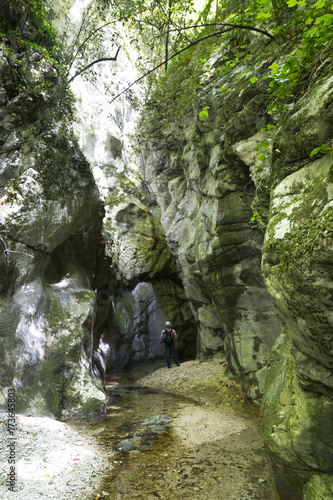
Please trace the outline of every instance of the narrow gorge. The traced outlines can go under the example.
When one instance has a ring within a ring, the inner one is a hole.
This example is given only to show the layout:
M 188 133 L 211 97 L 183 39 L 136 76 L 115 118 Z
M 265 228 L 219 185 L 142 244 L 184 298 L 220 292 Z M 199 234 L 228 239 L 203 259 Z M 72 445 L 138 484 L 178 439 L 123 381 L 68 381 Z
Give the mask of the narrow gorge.
M 262 11 L 240 1 L 234 11 L 229 2 L 207 3 L 198 18 L 211 45 L 196 43 L 194 34 L 184 38 L 190 48 L 168 62 L 168 67 L 145 85 L 142 81 L 114 100 L 115 96 L 145 72 L 124 34 L 120 54 L 88 82 L 72 68 L 73 77 L 53 47 L 61 29 L 54 33 L 39 13 L 49 2 L 31 2 L 31 9 L 16 1 L 5 2 L 0 14 L 0 238 L 3 251 L 0 257 L 0 399 L 3 422 L 7 411 L 8 390 L 15 389 L 17 414 L 61 420 L 102 415 L 107 403 L 104 377 L 165 359 L 160 334 L 167 319 L 178 332 L 177 351 L 181 362 L 226 363 L 225 376 L 240 387 L 246 406 L 260 413 L 265 447 L 268 454 L 275 491 L 274 499 L 333 500 L 333 315 L 332 311 L 333 255 L 333 53 L 331 37 L 333 18 L 329 2 L 290 2 L 263 2 Z M 140 14 L 135 13 L 136 2 L 128 22 L 139 25 Z M 101 91 L 101 80 L 110 79 L 108 91 Z M 58 13 L 70 8 L 54 1 Z M 89 2 L 71 2 L 83 11 Z M 114 39 L 105 38 L 104 43 L 114 49 Z M 147 61 L 148 49 L 142 49 L 143 59 Z M 214 30 L 221 34 L 211 42 Z

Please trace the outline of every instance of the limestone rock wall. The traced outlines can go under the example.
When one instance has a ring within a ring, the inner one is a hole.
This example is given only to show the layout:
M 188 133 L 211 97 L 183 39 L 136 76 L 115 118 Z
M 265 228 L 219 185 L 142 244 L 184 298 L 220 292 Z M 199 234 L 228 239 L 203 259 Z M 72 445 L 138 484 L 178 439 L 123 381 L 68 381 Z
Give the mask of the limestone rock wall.
M 6 402 L 6 387 L 14 387 L 17 392 L 17 411 L 27 411 L 37 414 L 51 414 L 57 417 L 73 410 L 86 413 L 102 410 L 105 398 L 101 381 L 93 374 L 93 328 L 95 313 L 95 290 L 96 259 L 102 247 L 100 235 L 102 216 L 98 193 L 87 162 L 80 150 L 72 132 L 66 111 L 60 104 L 65 97 L 62 83 L 50 61 L 37 52 L 21 49 L 22 69 L 13 63 L 12 55 L 0 51 L 0 235 L 9 252 L 1 252 L 1 283 L 0 302 L 1 404 Z
M 186 295 L 189 299 L 199 332 L 198 343 L 198 355 L 203 360 L 226 353 L 228 360 L 230 373 L 241 382 L 245 396 L 252 401 L 259 400 L 263 391 L 268 353 L 282 328 L 261 275 L 261 251 L 268 212 L 269 198 L 268 192 L 258 191 L 253 173 L 256 159 L 253 149 L 262 139 L 261 128 L 268 124 L 267 103 L 261 92 L 249 84 L 249 73 L 237 80 L 239 68 L 227 75 L 228 81 L 237 82 L 233 94 L 227 98 L 217 90 L 227 81 L 222 79 L 213 83 L 208 82 L 200 93 L 192 111 L 188 111 L 183 118 L 176 121 L 156 120 L 142 126 L 140 138 L 143 178 L 160 209 L 162 226 L 165 232 L 167 242 L 175 258 Z M 204 122 L 200 120 L 199 113 L 204 106 L 209 108 L 209 118 Z M 211 67 L 218 66 L 223 57 L 223 53 L 212 56 Z M 252 219 L 259 205 L 262 216 L 262 226 Z M 269 64 L 267 55 L 260 62 L 262 68 Z
M 273 146 L 272 173 L 273 189 L 271 193 L 270 217 L 263 249 L 263 270 L 266 284 L 283 325 L 283 330 L 272 350 L 270 357 L 262 410 L 265 440 L 271 455 L 281 499 L 300 498 L 332 498 L 332 444 L 333 440 L 332 417 L 333 412 L 332 389 L 333 346 L 332 303 L 332 206 L 332 173 L 333 163 L 331 155 L 320 154 L 310 158 L 310 151 L 324 143 L 330 143 L 333 135 L 333 93 L 332 64 L 326 60 L 328 71 L 315 80 L 278 132 Z
M 164 356 L 164 346 L 160 344 L 160 334 L 166 320 L 170 321 L 178 333 L 177 350 L 181 359 L 195 357 L 196 349 L 197 331 L 190 308 L 177 272 L 174 258 L 166 243 L 161 225 L 151 208 L 143 203 L 144 196 L 139 197 L 128 194 L 120 197 L 120 202 L 107 203 L 103 227 L 103 232 L 106 243 L 106 253 L 111 263 L 112 274 L 106 275 L 98 290 L 96 327 L 102 342 L 108 345 L 108 352 L 104 357 L 107 369 L 112 371 L 121 370 L 136 362 L 143 362 Z
M 274 116 L 268 114 L 269 96 L 262 84 L 250 85 L 252 75 L 265 74 L 274 57 L 282 64 L 285 52 L 284 48 L 272 56 L 269 46 L 258 52 L 254 41 L 252 64 L 235 68 L 201 90 L 191 112 L 187 111 L 183 119 L 154 121 L 154 112 L 143 124 L 140 137 L 143 177 L 161 212 L 161 221 L 168 244 L 176 260 L 184 288 L 199 329 L 199 353 L 202 360 L 224 350 L 228 359 L 230 372 L 241 382 L 245 395 L 253 400 L 263 395 L 262 413 L 265 442 L 270 453 L 279 499 L 300 499 L 331 498 L 332 494 L 332 264 L 332 158 L 331 149 L 310 156 L 312 149 L 331 144 L 333 135 L 332 66 L 331 59 L 324 60 L 301 95 L 294 101 L 270 138 L 265 125 L 274 125 Z M 269 137 L 268 159 L 256 169 L 258 151 L 253 149 Z M 219 53 L 208 62 L 211 71 L 219 67 Z M 198 114 L 206 106 L 209 117 L 202 123 Z M 231 89 L 229 95 L 218 91 L 224 86 Z
M 121 370 L 133 364 L 164 357 L 164 346 L 160 344 L 160 334 L 167 320 L 171 321 L 178 334 L 177 351 L 180 359 L 196 357 L 197 330 L 190 307 L 181 282 L 174 257 L 168 246 L 160 219 L 160 209 L 142 181 L 135 152 L 135 125 L 138 115 L 126 99 L 121 99 L 109 107 L 107 96 L 103 96 L 87 82 L 77 80 L 73 86 L 77 101 L 79 118 L 76 127 L 80 145 L 89 160 L 104 206 L 103 231 L 107 261 L 105 275 L 101 275 L 97 291 L 95 330 L 96 339 L 94 348 L 102 364 L 109 371 Z M 121 79 L 122 72 L 128 71 L 131 63 L 121 52 L 117 66 L 117 78 Z

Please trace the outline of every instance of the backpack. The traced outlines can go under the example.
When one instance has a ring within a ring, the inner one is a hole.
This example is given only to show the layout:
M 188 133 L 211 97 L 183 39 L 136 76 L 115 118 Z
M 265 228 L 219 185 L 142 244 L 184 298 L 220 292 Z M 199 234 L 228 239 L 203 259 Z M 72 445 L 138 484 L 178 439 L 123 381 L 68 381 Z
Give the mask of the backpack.
M 171 345 L 173 342 L 173 333 L 172 329 L 167 329 L 169 330 L 164 330 L 164 341 L 167 345 Z

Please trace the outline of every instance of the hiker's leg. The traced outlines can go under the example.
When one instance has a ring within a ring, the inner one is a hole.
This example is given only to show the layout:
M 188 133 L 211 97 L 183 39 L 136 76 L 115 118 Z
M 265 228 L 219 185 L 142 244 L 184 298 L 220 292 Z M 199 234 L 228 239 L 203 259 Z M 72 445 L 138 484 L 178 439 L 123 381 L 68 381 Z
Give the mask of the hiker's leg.
M 172 367 L 171 366 L 170 353 L 170 345 L 169 347 L 166 343 L 165 345 L 166 359 L 168 368 Z
M 179 366 L 179 363 L 176 351 L 175 345 L 173 343 L 171 347 L 172 348 L 172 352 L 176 365 Z

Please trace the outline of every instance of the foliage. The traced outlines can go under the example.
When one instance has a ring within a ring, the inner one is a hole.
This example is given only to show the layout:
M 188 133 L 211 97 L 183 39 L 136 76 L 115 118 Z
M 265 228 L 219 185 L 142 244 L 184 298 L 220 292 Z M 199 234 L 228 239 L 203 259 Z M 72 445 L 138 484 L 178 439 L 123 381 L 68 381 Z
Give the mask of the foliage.
M 304 0 L 300 0 L 297 7 L 295 0 L 291 0 L 287 3 L 289 7 L 295 7 L 292 9 L 293 15 L 289 24 L 285 29 L 285 37 L 294 37 L 298 42 L 298 48 L 291 53 L 281 65 L 275 62 L 270 66 L 271 72 L 262 78 L 269 78 L 269 89 L 272 99 L 270 107 L 271 112 L 277 111 L 283 116 L 287 112 L 293 109 L 294 103 L 303 95 L 316 68 L 320 64 L 325 53 L 332 50 L 332 45 L 331 36 L 333 25 L 333 15 L 331 2 L 326 0 L 321 0 L 313 4 Z
M 224 23 L 234 23 L 238 28 L 216 37 L 216 42 L 206 45 L 205 59 L 209 58 L 210 52 L 222 45 L 224 61 L 217 70 L 205 65 L 202 73 L 197 71 L 195 59 L 204 65 L 203 49 L 178 57 L 173 66 L 177 65 L 179 72 L 184 75 L 183 79 L 179 76 L 176 80 L 171 67 L 166 78 L 159 79 L 151 99 L 164 114 L 167 101 L 173 109 L 173 113 L 181 112 L 182 102 L 188 107 L 197 99 L 201 84 L 212 79 L 216 81 L 223 75 L 250 58 L 248 31 L 244 31 L 244 26 L 255 26 L 267 29 L 275 36 L 276 44 L 285 46 L 287 51 L 291 40 L 294 48 L 287 56 L 273 62 L 264 73 L 253 75 L 249 82 L 257 88 L 267 88 L 270 99 L 269 113 L 280 119 L 293 109 L 294 104 L 304 93 L 317 67 L 322 63 L 322 59 L 332 50 L 331 36 L 333 24 L 332 4 L 327 0 L 312 1 L 308 0 L 291 1 L 263 0 L 236 2 L 226 1 L 220 2 L 214 13 L 210 9 L 214 4 L 207 1 L 205 12 L 205 21 L 217 20 Z M 196 28 L 191 31 L 192 40 L 202 36 L 207 28 Z M 217 90 L 221 92 L 231 92 L 232 88 L 226 84 Z M 196 78 L 196 84 L 188 85 L 189 72 Z M 186 93 L 179 97 L 181 88 Z M 276 55 L 284 51 L 275 50 Z M 202 12 L 198 20 L 202 20 Z M 216 28 L 208 28 L 212 31 Z
M 203 66 L 213 51 L 217 49 L 218 44 L 207 39 L 206 43 L 202 43 L 196 47 L 192 47 L 170 62 L 168 70 L 165 75 L 161 75 L 155 85 L 151 82 L 150 100 L 153 104 L 153 112 L 156 117 L 156 122 L 153 115 L 152 120 L 152 126 L 154 126 L 162 121 L 167 119 L 170 115 L 182 117 L 196 99 L 198 93 L 205 83 L 199 80 Z M 208 119 L 208 106 L 205 106 L 200 117 L 202 121 Z M 147 116 L 148 123 L 152 118 Z M 147 106 L 150 106 L 148 101 Z
M 278 128 L 276 127 L 278 126 L 269 124 L 264 128 L 259 131 L 262 132 L 268 131 L 269 135 L 252 150 L 259 152 L 258 156 L 257 154 L 257 159 L 261 162 L 265 162 L 268 158 L 269 156 L 267 152 L 275 136 L 275 132 L 274 131 Z M 259 169 L 262 168 L 262 164 L 259 164 L 254 167 Z
M 209 110 L 209 106 L 205 106 L 201 112 L 200 111 L 199 116 L 200 120 L 205 121 L 206 121 L 209 115 L 208 108 Z
M 333 139 L 332 141 L 332 146 L 328 146 L 327 144 L 323 144 L 320 146 L 312 150 L 310 154 L 310 157 L 316 156 L 319 153 L 323 153 L 330 156 L 333 162 Z
M 261 228 L 260 219 L 263 217 L 256 212 L 255 212 L 251 218 L 250 221 L 253 222 L 253 226 L 252 224 L 251 229 L 259 229 Z
M 146 95 L 150 102 L 157 103 L 153 112 L 164 119 L 169 111 L 180 116 L 195 102 L 202 87 L 209 81 L 217 81 L 226 73 L 252 57 L 249 48 L 249 34 L 251 30 L 262 30 L 278 44 L 287 46 L 292 39 L 294 47 L 284 59 L 274 61 L 263 73 L 252 75 L 249 83 L 255 87 L 266 86 L 270 96 L 270 113 L 282 118 L 293 109 L 294 104 L 304 93 L 316 69 L 325 55 L 332 50 L 331 36 L 333 24 L 332 6 L 330 0 L 225 0 L 218 2 L 207 0 L 200 12 L 196 12 L 194 0 L 163 0 L 146 2 L 142 0 L 99 0 L 90 2 L 84 12 L 80 26 L 75 26 L 69 17 L 61 34 L 56 34 L 51 24 L 54 14 L 51 8 L 51 0 L 8 0 L 1 11 L 0 25 L 10 43 L 5 49 L 19 75 L 22 71 L 15 44 L 36 49 L 55 66 L 59 74 L 71 79 L 82 73 L 94 81 L 99 71 L 97 63 L 115 60 L 120 47 L 135 47 L 138 52 L 137 67 L 143 72 L 147 71 Z M 207 64 L 212 52 L 223 47 L 223 62 L 217 70 Z M 221 85 L 219 92 L 232 92 L 231 86 Z M 199 117 L 201 121 L 208 119 L 204 105 Z M 120 22 L 127 33 L 125 39 L 118 28 Z M 111 82 L 106 85 L 107 92 L 114 93 Z M 171 57 L 179 53 L 177 57 L 168 62 Z
M 318 147 L 313 149 L 310 154 L 310 157 L 312 157 L 323 154 L 329 156 L 331 160 L 331 165 L 329 170 L 330 174 L 333 173 L 333 140 L 332 140 L 330 145 L 324 143 L 322 144 Z
M 30 0 L 29 2 L 22 0 L 8 0 L 2 3 L 0 11 L 0 29 L 2 33 L 6 33 L 8 37 L 13 39 L 30 42 L 46 49 L 52 50 L 56 43 L 56 33 L 52 25 L 52 20 L 54 17 L 54 13 L 51 0 Z

